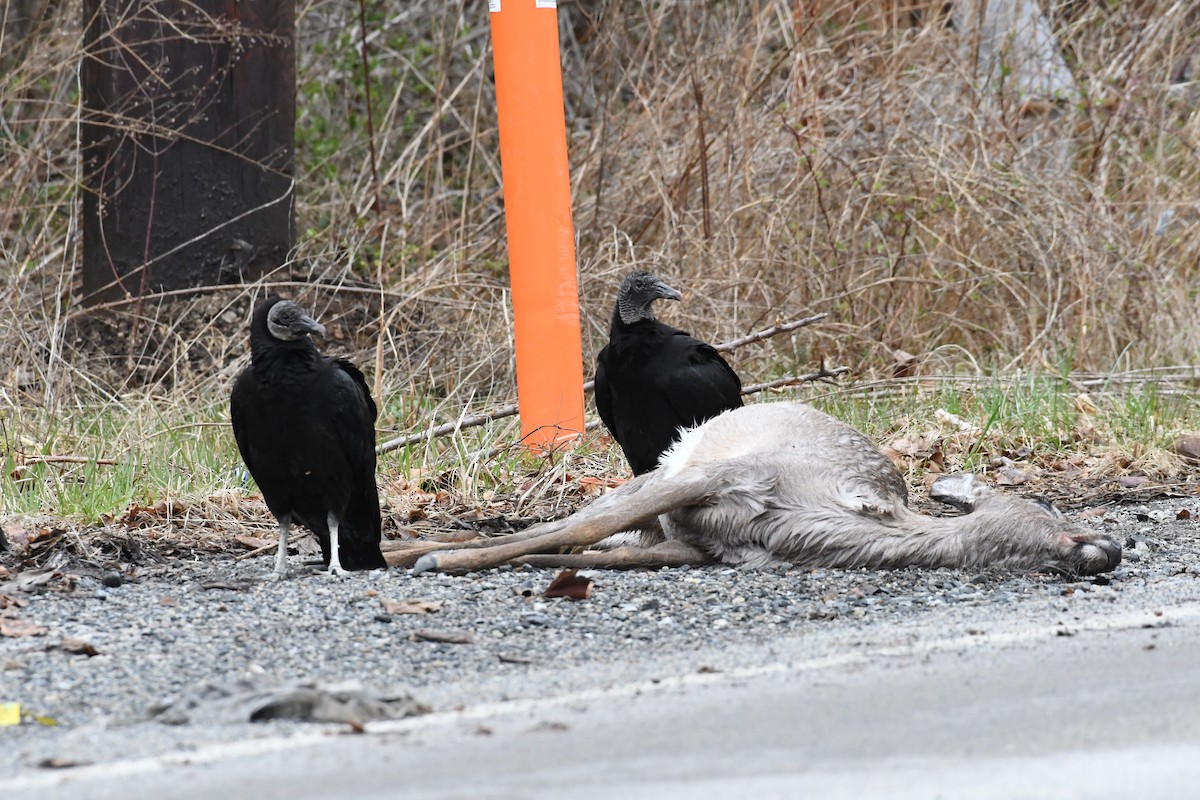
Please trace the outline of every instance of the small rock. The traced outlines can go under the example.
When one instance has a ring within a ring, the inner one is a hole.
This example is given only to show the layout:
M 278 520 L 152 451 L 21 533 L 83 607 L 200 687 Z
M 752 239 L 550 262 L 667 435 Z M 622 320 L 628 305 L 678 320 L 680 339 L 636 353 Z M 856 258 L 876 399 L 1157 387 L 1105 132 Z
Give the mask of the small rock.
M 99 580 L 105 587 L 114 588 L 120 587 L 123 583 L 123 578 L 119 572 L 113 571 L 104 573 Z

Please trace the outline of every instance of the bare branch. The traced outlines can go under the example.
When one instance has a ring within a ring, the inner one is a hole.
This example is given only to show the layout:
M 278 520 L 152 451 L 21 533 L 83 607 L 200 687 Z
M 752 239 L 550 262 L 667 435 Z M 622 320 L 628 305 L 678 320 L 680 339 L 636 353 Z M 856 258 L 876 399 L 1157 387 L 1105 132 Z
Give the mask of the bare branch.
M 519 411 L 518 405 L 508 405 L 491 412 L 461 417 L 455 421 L 442 424 L 417 433 L 413 433 L 391 439 L 376 446 L 377 453 L 381 454 L 454 433 L 466 428 L 475 427 L 516 415 Z M 819 370 L 800 376 L 786 376 L 772 381 L 743 386 L 742 395 L 748 395 L 767 390 L 832 378 L 849 372 L 847 366 L 826 369 L 823 365 Z M 714 346 L 717 351 L 727 351 L 809 325 L 826 318 L 828 314 L 823 313 L 788 323 L 781 323 L 764 330 Z M 585 430 L 593 430 L 600 425 L 599 419 L 586 422 Z M 594 391 L 594 380 L 584 383 L 584 392 Z

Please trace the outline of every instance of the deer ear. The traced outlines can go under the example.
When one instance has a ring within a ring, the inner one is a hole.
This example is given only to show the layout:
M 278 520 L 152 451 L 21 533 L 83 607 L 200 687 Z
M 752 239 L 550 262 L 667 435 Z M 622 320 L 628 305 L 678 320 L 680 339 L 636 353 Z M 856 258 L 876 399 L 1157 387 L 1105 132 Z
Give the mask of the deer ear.
M 1074 534 L 1067 532 L 1059 532 L 1055 534 L 1056 543 L 1061 547 L 1065 549 L 1072 549 L 1080 545 L 1088 542 L 1089 538 L 1085 535 L 1076 533 Z
M 957 473 L 950 475 L 944 476 L 935 481 L 930 490 L 930 498 L 936 501 L 950 505 L 966 513 L 974 512 L 977 502 L 990 491 L 988 487 L 972 473 Z

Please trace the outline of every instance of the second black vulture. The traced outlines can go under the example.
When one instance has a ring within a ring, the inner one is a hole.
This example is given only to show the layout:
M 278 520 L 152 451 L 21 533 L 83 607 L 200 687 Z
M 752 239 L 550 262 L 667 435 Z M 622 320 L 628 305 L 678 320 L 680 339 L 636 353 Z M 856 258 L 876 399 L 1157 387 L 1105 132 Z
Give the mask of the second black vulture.
M 231 396 L 231 420 L 239 451 L 278 523 L 280 537 L 274 576 L 286 575 L 286 540 L 293 521 L 304 524 L 319 538 L 324 563 L 331 574 L 387 567 L 380 549 L 381 517 L 376 483 L 375 424 L 377 409 L 361 371 L 347 360 L 321 355 L 309 335 L 324 335 L 325 329 L 293 302 L 271 296 L 256 308 L 251 323 L 251 364 L 237 378 Z
M 682 300 L 681 294 L 649 272 L 635 271 L 626 277 L 619 288 L 611 324 L 609 343 L 598 353 L 595 380 L 595 402 L 602 420 L 621 448 L 636 476 L 655 469 L 661 456 L 680 435 L 681 430 L 694 427 L 724 411 L 742 406 L 740 378 L 712 346 L 656 319 L 650 307 L 655 299 Z

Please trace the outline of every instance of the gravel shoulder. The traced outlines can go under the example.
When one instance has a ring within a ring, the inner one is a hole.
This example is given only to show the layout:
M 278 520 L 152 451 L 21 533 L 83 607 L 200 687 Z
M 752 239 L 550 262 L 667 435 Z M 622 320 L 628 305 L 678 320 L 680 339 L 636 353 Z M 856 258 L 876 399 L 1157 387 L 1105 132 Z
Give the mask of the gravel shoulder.
M 940 642 L 939 647 L 1003 646 L 1052 629 L 1064 636 L 1103 625 L 1140 626 L 1196 610 L 1200 600 L 1200 501 L 1191 498 L 1081 512 L 1086 524 L 1120 534 L 1127 558 L 1112 575 L 1076 581 L 1054 576 L 911 569 L 894 571 L 804 569 L 741 571 L 719 567 L 622 573 L 595 572 L 592 596 L 580 601 L 541 597 L 554 573 L 524 568 L 457 577 L 375 573 L 333 580 L 318 574 L 297 574 L 282 583 L 259 580 L 270 568 L 271 556 L 245 561 L 217 556 L 145 567 L 116 587 L 85 576 L 68 592 L 48 586 L 11 595 L 26 603 L 9 614 L 44 628 L 42 635 L 0 637 L 0 702 L 18 702 L 27 713 L 58 723 L 52 727 L 32 721 L 1 729 L 0 782 L 54 766 L 62 768 L 187 751 L 214 743 L 311 734 L 319 726 L 300 722 L 164 724 L 149 718 L 150 711 L 210 683 L 246 678 L 259 682 L 358 680 L 376 687 L 403 685 L 436 714 L 501 703 L 675 680 L 754 672 L 797 663 L 832 667 Z M 386 601 L 423 601 L 433 611 L 389 614 Z

